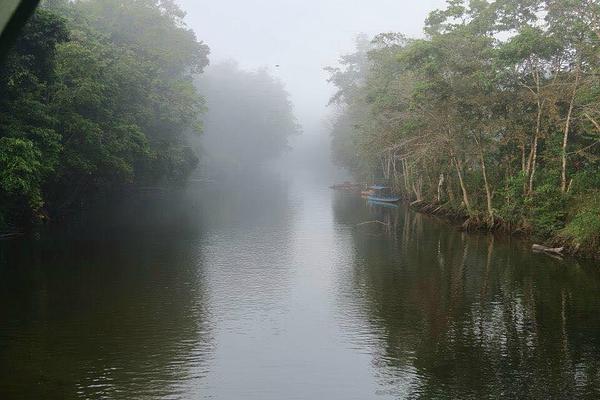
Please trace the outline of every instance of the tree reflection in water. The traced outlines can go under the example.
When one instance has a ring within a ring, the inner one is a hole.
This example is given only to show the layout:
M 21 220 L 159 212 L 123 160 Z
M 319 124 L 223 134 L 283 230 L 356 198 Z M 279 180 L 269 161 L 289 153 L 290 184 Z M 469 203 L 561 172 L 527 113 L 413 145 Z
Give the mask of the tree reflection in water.
M 3 316 L 0 331 L 3 337 L 0 349 L 0 398 L 72 399 L 79 398 L 106 399 L 164 397 L 193 392 L 189 386 L 201 379 L 206 372 L 205 362 L 212 348 L 210 317 L 206 311 L 206 299 L 201 256 L 194 251 L 201 236 L 192 223 L 188 222 L 189 214 L 175 211 L 165 212 L 166 203 L 157 200 L 149 201 L 146 195 L 116 211 L 117 217 L 108 219 L 108 214 L 96 215 L 83 223 L 93 223 L 96 228 L 91 230 L 81 226 L 73 232 L 43 236 L 41 240 L 4 242 L 0 250 L 0 311 Z
M 352 274 L 345 277 L 353 282 L 350 287 L 363 311 L 356 311 L 357 318 L 367 318 L 369 334 L 363 336 L 364 342 L 377 348 L 369 350 L 378 369 L 382 385 L 390 392 L 402 397 L 439 398 L 596 398 L 600 392 L 600 301 L 599 297 L 600 279 L 593 265 L 567 260 L 561 261 L 529 252 L 522 243 L 492 236 L 462 233 L 454 228 L 431 217 L 415 213 L 404 207 L 397 209 L 364 207 L 361 214 L 347 211 L 348 199 L 339 199 L 333 204 L 337 224 L 351 226 L 363 220 L 377 219 L 390 225 L 379 229 L 382 234 L 372 235 L 362 229 L 352 229 L 355 254 Z

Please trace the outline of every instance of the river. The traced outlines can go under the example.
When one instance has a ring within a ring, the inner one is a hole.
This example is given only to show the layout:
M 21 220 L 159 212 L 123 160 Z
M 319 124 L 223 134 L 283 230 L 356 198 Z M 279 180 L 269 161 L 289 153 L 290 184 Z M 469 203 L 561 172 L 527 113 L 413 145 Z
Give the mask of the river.
M 89 214 L 76 223 L 50 228 L 34 237 L 0 242 L 0 399 L 336 399 L 473 398 L 600 398 L 600 275 L 595 264 L 531 253 L 524 242 L 481 235 L 463 234 L 449 224 L 406 209 L 373 207 L 357 196 L 336 192 L 308 178 L 268 177 L 234 184 L 193 182 L 184 190 L 146 190 L 113 207 Z

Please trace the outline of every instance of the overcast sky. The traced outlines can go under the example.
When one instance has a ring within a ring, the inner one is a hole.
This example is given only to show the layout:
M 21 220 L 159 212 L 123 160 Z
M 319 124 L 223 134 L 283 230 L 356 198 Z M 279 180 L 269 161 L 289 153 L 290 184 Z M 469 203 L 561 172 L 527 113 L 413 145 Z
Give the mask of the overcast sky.
M 423 21 L 429 12 L 444 5 L 445 0 L 215 0 L 209 1 L 177 0 L 187 14 L 186 21 L 200 39 L 211 47 L 210 63 L 215 64 L 223 60 L 234 59 L 244 68 L 253 69 L 267 65 L 273 73 L 282 79 L 291 95 L 297 116 L 307 135 L 316 131 L 327 111 L 325 107 L 332 90 L 326 82 L 327 74 L 322 70 L 325 66 L 334 65 L 339 56 L 352 51 L 354 39 L 361 32 L 372 36 L 381 32 L 401 32 L 412 37 L 422 36 Z

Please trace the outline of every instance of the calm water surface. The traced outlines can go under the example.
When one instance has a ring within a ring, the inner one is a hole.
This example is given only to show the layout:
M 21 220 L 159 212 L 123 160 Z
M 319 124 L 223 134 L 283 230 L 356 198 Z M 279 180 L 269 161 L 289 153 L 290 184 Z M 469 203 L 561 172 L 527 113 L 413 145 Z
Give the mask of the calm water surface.
M 363 200 L 302 179 L 289 180 L 269 178 L 241 186 L 193 183 L 186 190 L 148 191 L 134 196 L 115 209 L 85 218 L 79 223 L 32 238 L 0 242 L 0 399 L 287 399 L 522 398 L 600 398 L 600 276 L 595 265 L 531 254 L 523 243 L 476 235 L 464 235 L 442 222 L 404 209 L 368 207 Z

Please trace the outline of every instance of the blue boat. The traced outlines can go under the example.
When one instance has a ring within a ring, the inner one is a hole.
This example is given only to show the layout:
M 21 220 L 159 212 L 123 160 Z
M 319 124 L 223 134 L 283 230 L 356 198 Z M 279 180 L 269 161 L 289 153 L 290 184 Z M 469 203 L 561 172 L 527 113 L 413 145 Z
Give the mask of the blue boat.
M 389 202 L 383 202 L 371 200 L 367 200 L 367 204 L 374 206 L 390 208 L 398 208 L 398 204 L 397 203 Z
M 393 195 L 390 187 L 384 186 L 375 185 L 368 188 L 372 190 L 373 194 L 368 196 L 367 199 L 372 202 L 387 203 L 396 203 L 400 201 L 401 197 Z

